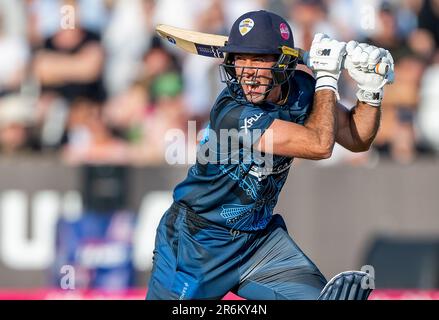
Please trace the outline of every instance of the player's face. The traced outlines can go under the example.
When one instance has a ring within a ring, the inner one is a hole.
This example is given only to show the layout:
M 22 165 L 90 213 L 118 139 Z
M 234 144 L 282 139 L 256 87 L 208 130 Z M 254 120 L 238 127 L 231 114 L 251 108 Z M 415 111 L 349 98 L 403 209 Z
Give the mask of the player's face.
M 277 60 L 277 56 L 272 55 L 237 54 L 235 56 L 235 68 L 237 77 L 241 84 L 247 100 L 253 103 L 259 103 L 263 101 L 265 92 L 269 89 L 269 86 L 272 80 L 272 74 L 269 68 L 273 67 Z M 276 102 L 280 93 L 280 87 L 275 87 L 268 95 L 266 101 Z

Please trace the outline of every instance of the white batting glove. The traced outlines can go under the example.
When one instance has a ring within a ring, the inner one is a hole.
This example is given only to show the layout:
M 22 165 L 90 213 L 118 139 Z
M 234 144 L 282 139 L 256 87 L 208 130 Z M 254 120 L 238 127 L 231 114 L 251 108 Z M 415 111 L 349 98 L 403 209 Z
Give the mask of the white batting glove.
M 380 106 L 382 101 L 384 92 L 383 87 L 388 83 L 392 83 L 394 74 L 394 63 L 393 58 L 389 51 L 382 48 L 380 48 L 364 43 L 359 43 L 355 41 L 350 41 L 346 47 L 347 54 L 345 62 L 345 67 L 348 71 L 349 75 L 357 82 L 359 89 L 356 95 L 358 100 L 377 107 Z M 388 65 L 389 69 L 385 75 L 382 75 L 375 73 L 375 69 L 378 63 L 384 63 Z
M 316 91 L 327 89 L 334 91 L 339 99 L 338 88 L 338 81 L 341 70 L 341 64 L 346 51 L 346 43 L 337 41 L 322 33 L 317 33 L 314 38 L 309 54 L 308 66 L 312 69 L 316 77 Z

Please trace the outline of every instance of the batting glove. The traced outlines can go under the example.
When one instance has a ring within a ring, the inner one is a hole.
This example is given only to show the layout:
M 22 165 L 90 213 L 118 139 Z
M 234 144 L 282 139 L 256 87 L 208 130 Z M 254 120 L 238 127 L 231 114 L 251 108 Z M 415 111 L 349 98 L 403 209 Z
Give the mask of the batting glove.
M 345 67 L 352 79 L 356 81 L 359 89 L 356 94 L 358 100 L 377 107 L 381 105 L 384 91 L 383 88 L 387 83 L 392 83 L 394 75 L 394 63 L 393 58 L 389 51 L 382 48 L 378 48 L 374 46 L 364 43 L 359 43 L 355 41 L 350 41 L 346 47 L 347 54 L 345 63 Z M 386 63 L 389 67 L 385 75 L 382 75 L 375 73 L 378 63 Z
M 314 38 L 309 54 L 308 66 L 313 70 L 316 78 L 316 86 L 315 91 L 327 89 L 334 91 L 339 99 L 338 88 L 338 80 L 340 75 L 342 60 L 346 53 L 346 43 L 337 41 L 322 33 L 317 33 Z

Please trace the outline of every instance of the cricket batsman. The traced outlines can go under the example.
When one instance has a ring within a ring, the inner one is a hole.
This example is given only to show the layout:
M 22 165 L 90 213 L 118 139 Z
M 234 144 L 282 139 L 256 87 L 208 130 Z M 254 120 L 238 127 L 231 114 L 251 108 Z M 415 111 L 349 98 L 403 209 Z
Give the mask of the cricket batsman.
M 283 18 L 275 14 L 262 10 L 243 14 L 232 26 L 227 44 L 220 49 L 225 55 L 220 71 L 227 86 L 218 97 L 211 111 L 209 124 L 199 147 L 196 164 L 190 168 L 186 179 L 175 187 L 173 196 L 174 202 L 163 216 L 157 229 L 152 272 L 146 299 L 221 299 L 229 290 L 246 299 L 285 299 L 366 300 L 372 289 L 360 285 L 368 274 L 356 271 L 343 272 L 328 282 L 316 266 L 297 245 L 288 233 L 283 218 L 272 213 L 295 157 L 314 160 L 330 158 L 335 142 L 356 153 L 368 150 L 377 133 L 380 121 L 380 108 L 384 85 L 389 82 L 394 60 L 388 50 L 353 41 L 346 43 L 337 41 L 323 34 L 315 35 L 309 55 L 309 66 L 314 76 L 299 69 L 291 27 Z M 350 110 L 338 103 L 338 81 L 343 63 L 349 74 L 358 84 L 357 105 Z M 384 63 L 390 67 L 384 76 L 374 72 L 377 63 Z M 226 139 L 222 139 L 224 132 L 229 133 Z

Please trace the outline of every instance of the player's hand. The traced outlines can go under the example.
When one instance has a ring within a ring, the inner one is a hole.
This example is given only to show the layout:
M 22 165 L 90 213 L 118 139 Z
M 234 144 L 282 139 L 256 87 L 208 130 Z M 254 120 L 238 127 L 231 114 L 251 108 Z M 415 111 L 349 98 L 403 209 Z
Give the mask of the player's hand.
M 308 65 L 313 71 L 316 77 L 316 91 L 325 89 L 329 89 L 333 91 L 338 95 L 338 86 L 337 84 L 341 70 L 342 60 L 346 53 L 346 43 L 337 41 L 322 33 L 317 33 L 314 38 L 309 54 L 309 60 Z
M 345 62 L 345 67 L 348 71 L 349 75 L 357 82 L 359 89 L 357 92 L 357 98 L 361 101 L 369 104 L 373 106 L 380 106 L 383 95 L 383 87 L 388 83 L 393 83 L 394 67 L 394 63 L 393 58 L 389 51 L 384 49 L 373 46 L 366 43 L 359 43 L 355 41 L 350 41 L 346 47 L 347 56 Z M 374 72 L 375 69 L 378 63 L 386 63 L 390 67 L 385 75 L 381 75 Z

